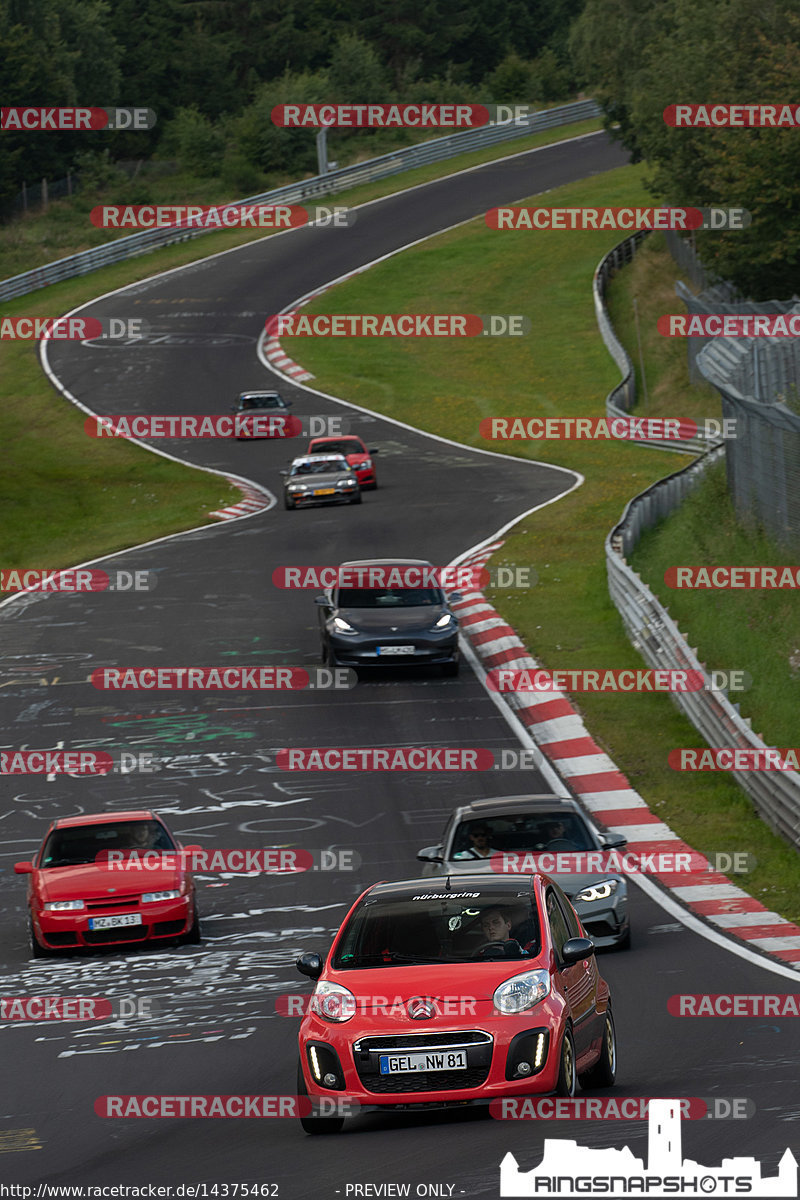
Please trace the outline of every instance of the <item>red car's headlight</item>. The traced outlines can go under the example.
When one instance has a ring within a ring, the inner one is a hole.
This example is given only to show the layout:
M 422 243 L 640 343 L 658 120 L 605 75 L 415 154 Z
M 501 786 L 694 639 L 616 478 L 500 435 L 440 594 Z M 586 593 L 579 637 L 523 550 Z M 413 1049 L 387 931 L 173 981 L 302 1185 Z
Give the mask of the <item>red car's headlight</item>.
M 142 903 L 147 903 L 174 899 L 180 897 L 182 893 L 180 889 L 172 889 L 148 893 L 143 894 L 140 898 Z
M 493 1003 L 496 1010 L 505 1014 L 515 1014 L 531 1008 L 550 993 L 550 975 L 546 969 L 538 969 L 515 975 L 497 987 L 493 997 Z
M 75 911 L 84 909 L 86 903 L 82 900 L 69 900 L 71 901 L 51 902 L 46 902 L 43 907 L 45 911 Z
M 356 1000 L 354 995 L 347 989 L 339 984 L 323 981 L 318 984 L 316 990 L 311 999 L 310 1008 L 312 1012 L 328 1021 L 339 1023 L 348 1022 L 356 1013 Z

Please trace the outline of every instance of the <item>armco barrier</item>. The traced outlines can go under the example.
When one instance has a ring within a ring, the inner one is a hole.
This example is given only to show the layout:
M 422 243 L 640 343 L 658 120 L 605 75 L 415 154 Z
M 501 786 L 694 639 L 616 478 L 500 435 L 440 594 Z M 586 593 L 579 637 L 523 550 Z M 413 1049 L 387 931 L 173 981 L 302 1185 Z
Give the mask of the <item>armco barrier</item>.
M 247 204 L 298 203 L 331 195 L 356 185 L 377 180 L 427 164 L 551 128 L 599 116 L 601 111 L 594 100 L 584 100 L 535 113 L 519 125 L 490 125 L 437 138 L 328 173 L 286 185 L 261 194 L 231 202 L 226 207 L 236 207 Z M 212 230 L 171 226 L 167 228 L 142 231 L 78 253 L 10 278 L 0 284 L 0 303 L 62 280 L 81 275 L 169 244 L 199 236 Z
M 649 236 L 650 230 L 640 230 L 614 247 L 598 264 L 593 279 L 593 294 L 597 324 L 607 349 L 617 365 L 623 377 L 621 382 L 606 397 L 606 412 L 609 419 L 623 417 L 632 410 L 636 401 L 636 388 L 635 373 L 629 356 L 617 337 L 605 306 L 605 294 L 609 282 L 621 267 L 631 262 L 645 237 Z M 699 453 L 719 444 L 719 439 L 708 438 L 699 432 L 694 438 L 677 441 L 668 439 L 660 440 L 649 440 L 640 443 L 652 448 L 673 449 Z

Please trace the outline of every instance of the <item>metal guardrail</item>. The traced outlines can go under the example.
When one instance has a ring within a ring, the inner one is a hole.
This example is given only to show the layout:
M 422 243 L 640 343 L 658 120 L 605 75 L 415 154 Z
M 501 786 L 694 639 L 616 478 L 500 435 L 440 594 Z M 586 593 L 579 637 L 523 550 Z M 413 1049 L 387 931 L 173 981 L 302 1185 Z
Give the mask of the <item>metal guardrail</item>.
M 621 382 L 608 394 L 605 404 L 608 419 L 623 418 L 630 413 L 636 402 L 636 382 L 634 368 L 629 356 L 616 335 L 605 305 L 605 297 L 608 284 L 620 268 L 631 262 L 643 241 L 649 234 L 650 230 L 640 230 L 613 248 L 599 263 L 593 276 L 593 294 L 597 323 L 607 349 L 617 365 L 623 377 Z M 701 453 L 718 444 L 720 439 L 709 438 L 699 432 L 695 437 L 677 440 L 669 439 L 640 441 L 639 445 Z
M 725 455 L 724 447 L 718 447 L 690 466 L 642 492 L 627 505 L 619 524 L 610 532 L 605 543 L 609 593 L 624 622 L 628 635 L 649 666 L 702 671 L 707 682 L 705 669 L 666 610 L 625 560 L 643 532 L 676 509 L 688 492 L 699 482 L 708 467 Z M 701 691 L 671 694 L 673 700 L 711 747 L 735 747 L 758 750 L 766 749 L 766 743 L 752 731 L 750 719 L 741 717 L 738 704 L 732 704 L 724 692 Z M 764 771 L 730 772 L 753 802 L 760 817 L 774 830 L 800 849 L 800 773 L 780 770 Z
M 356 185 L 377 180 L 427 164 L 551 128 L 576 122 L 601 115 L 601 109 L 594 100 L 585 100 L 534 113 L 522 124 L 490 125 L 437 138 L 331 172 L 293 183 L 219 207 L 236 207 L 255 204 L 295 203 L 331 195 Z M 10 278 L 0 283 L 0 301 L 6 301 L 42 287 L 148 252 L 157 248 L 216 230 L 171 227 L 142 231 L 78 253 Z
M 626 560 L 644 532 L 673 512 L 702 478 L 708 467 L 726 456 L 726 443 L 718 441 L 695 463 L 654 484 L 629 502 L 620 521 L 606 538 L 605 547 L 609 593 L 620 614 L 633 646 L 638 649 L 649 666 L 700 671 L 709 682 L 702 663 L 666 610 Z M 750 719 L 741 717 L 738 704 L 732 704 L 724 692 L 703 691 L 671 694 L 673 701 L 710 745 L 762 750 L 768 747 L 753 731 Z M 732 772 L 734 778 L 754 803 L 757 813 L 772 829 L 800 848 L 800 775 L 796 771 Z M 603 302 L 606 283 L 618 268 L 633 257 L 642 238 L 641 233 L 625 241 L 602 260 L 595 274 L 594 295 L 599 327 L 607 348 L 623 374 L 623 381 L 608 395 L 606 411 L 614 415 L 627 411 L 636 399 L 631 360 L 617 339 Z

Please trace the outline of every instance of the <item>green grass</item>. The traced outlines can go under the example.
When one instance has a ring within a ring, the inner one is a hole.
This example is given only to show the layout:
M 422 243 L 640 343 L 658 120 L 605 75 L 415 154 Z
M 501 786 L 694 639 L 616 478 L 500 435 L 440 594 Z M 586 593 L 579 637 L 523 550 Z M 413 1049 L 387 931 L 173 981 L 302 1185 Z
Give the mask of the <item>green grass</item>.
M 117 203 L 197 203 L 213 205 L 231 201 L 232 194 L 217 177 L 202 177 L 183 172 L 159 177 L 147 177 L 111 187 L 105 190 L 53 201 L 46 212 L 32 212 L 0 228 L 0 277 L 9 277 L 80 251 L 104 244 L 136 231 L 97 228 L 90 223 L 89 214 L 95 205 Z M 600 130 L 600 119 L 591 119 L 516 139 L 356 187 L 332 196 L 315 199 L 312 204 L 353 206 L 473 166 L 554 142 Z M 188 243 L 188 257 L 181 262 L 262 237 L 265 232 L 244 229 L 205 235 Z M 294 181 L 289 178 L 264 176 L 262 191 Z M 359 156 L 365 158 L 379 155 L 387 149 L 382 145 Z
M 692 460 L 689 456 L 612 442 L 483 442 L 478 435 L 479 420 L 490 415 L 587 416 L 602 414 L 604 397 L 619 377 L 597 331 L 591 293 L 592 273 L 601 256 L 621 238 L 615 233 L 491 231 L 479 220 L 397 255 L 313 301 L 305 312 L 521 312 L 532 320 L 532 334 L 521 339 L 341 339 L 283 338 L 284 350 L 316 375 L 315 386 L 420 428 L 470 444 L 573 468 L 586 476 L 584 485 L 561 501 L 525 518 L 509 533 L 494 562 L 534 566 L 540 581 L 532 591 L 493 591 L 489 596 L 539 661 L 549 668 L 642 666 L 608 594 L 603 541 L 632 495 Z M 737 881 L 773 909 L 792 919 L 800 918 L 800 859 L 756 817 L 749 801 L 727 774 L 677 775 L 666 766 L 670 749 L 703 744 L 701 738 L 666 696 L 583 694 L 572 698 L 594 736 L 659 816 L 690 844 L 705 854 L 748 848 L 759 862 L 753 872 Z M 547 205 L 622 204 L 648 203 L 639 168 L 627 167 L 548 193 Z M 679 381 L 661 390 L 657 381 L 671 377 L 675 367 L 653 363 L 654 390 L 671 416 L 716 415 L 708 396 L 691 397 Z M 408 304 L 408 278 L 423 301 Z
M 64 567 L 210 521 L 207 513 L 240 500 L 241 493 L 221 479 L 173 463 L 119 440 L 99 442 L 83 432 L 84 414 L 58 396 L 43 375 L 32 342 L 0 342 L 0 370 L 5 398 L 0 408 L 0 444 L 3 450 L 3 469 L 0 473 L 0 564 L 4 569 Z M 163 248 L 76 279 L 55 284 L 3 305 L 3 316 L 58 316 L 101 294 L 264 236 L 264 232 L 243 230 L 214 233 Z M 112 234 L 89 225 L 87 212 L 100 196 L 55 203 L 46 214 L 36 214 L 0 230 L 3 270 L 10 275 L 109 239 Z M 334 202 L 350 206 L 484 162 L 601 128 L 598 119 L 546 131 L 359 187 L 337 196 Z M 152 183 L 158 199 L 205 200 L 210 203 L 224 199 L 219 180 L 191 181 L 174 176 Z

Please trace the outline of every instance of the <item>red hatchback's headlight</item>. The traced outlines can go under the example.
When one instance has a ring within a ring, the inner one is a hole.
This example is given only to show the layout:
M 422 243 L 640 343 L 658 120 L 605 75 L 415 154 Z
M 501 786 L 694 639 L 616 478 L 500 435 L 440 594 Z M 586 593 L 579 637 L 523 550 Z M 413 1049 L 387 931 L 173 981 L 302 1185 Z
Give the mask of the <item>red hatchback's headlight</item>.
M 69 900 L 71 901 L 47 902 L 43 906 L 45 911 L 76 911 L 84 909 L 85 905 L 84 900 Z
M 316 991 L 311 998 L 310 1010 L 324 1019 L 332 1022 L 341 1023 L 348 1021 L 356 1014 L 356 1000 L 354 995 L 347 989 L 339 984 L 323 981 L 318 984 Z
M 505 981 L 495 991 L 493 1001 L 495 1009 L 504 1014 L 512 1014 L 521 1012 L 533 1007 L 550 993 L 550 979 L 549 972 L 543 968 L 518 974 Z

